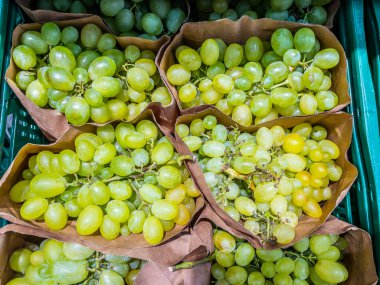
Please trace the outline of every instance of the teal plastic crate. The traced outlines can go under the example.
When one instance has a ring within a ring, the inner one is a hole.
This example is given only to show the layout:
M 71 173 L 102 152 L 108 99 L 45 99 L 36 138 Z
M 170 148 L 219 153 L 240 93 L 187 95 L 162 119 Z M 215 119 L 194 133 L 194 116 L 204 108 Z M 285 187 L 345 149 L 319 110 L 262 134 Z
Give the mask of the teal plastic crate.
M 2 176 L 9 166 L 17 153 L 26 143 L 45 143 L 47 141 L 32 119 L 12 92 L 5 80 L 2 80 L 0 87 L 0 176 Z M 0 67 L 2 78 L 4 78 L 6 69 L 9 64 L 10 58 L 11 43 L 12 33 L 17 24 L 21 23 L 23 19 L 21 14 L 13 1 L 0 1 L 0 9 L 6 8 L 6 22 L 2 17 L 3 23 L 1 29 L 6 28 L 6 33 L 1 32 L 0 39 L 0 43 L 5 45 L 0 49 L 1 63 Z M 6 224 L 6 220 L 0 219 L 0 228 Z M 3 10 L 0 10 L 0 17 L 1 17 Z
M 364 23 L 364 10 L 371 8 L 367 5 L 364 6 L 363 0 L 349 0 L 341 2 L 343 12 L 345 19 L 343 23 L 346 28 L 345 32 L 348 36 L 348 40 L 345 47 L 349 59 L 351 71 L 351 78 L 353 89 L 352 95 L 355 105 L 353 111 L 356 117 L 357 128 L 358 132 L 358 146 L 360 148 L 364 164 L 363 164 L 368 181 L 368 185 L 364 186 L 368 192 L 368 201 L 370 201 L 370 207 L 358 203 L 361 212 L 367 211 L 371 211 L 372 231 L 370 231 L 374 245 L 375 258 L 377 265 L 378 271 L 380 271 L 380 159 L 380 148 L 379 119 L 377 110 L 376 95 L 371 74 L 366 42 Z M 361 223 L 360 226 L 367 230 Z
M 365 15 L 364 14 L 365 24 L 366 36 L 368 44 L 367 48 L 373 77 L 373 82 L 375 90 L 376 95 L 377 107 L 378 115 L 380 112 L 380 50 L 380 1 L 369 1 L 367 0 L 365 4 L 366 4 Z

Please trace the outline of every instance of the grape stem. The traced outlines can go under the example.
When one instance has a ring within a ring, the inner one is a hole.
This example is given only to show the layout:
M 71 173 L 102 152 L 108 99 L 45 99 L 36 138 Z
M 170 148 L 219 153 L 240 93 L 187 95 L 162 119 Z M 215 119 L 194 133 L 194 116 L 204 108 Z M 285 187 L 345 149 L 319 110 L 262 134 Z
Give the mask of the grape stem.
M 183 262 L 178 264 L 174 266 L 169 267 L 169 271 L 173 272 L 178 270 L 185 269 L 190 269 L 198 265 L 202 264 L 207 263 L 214 260 L 216 257 L 217 251 L 214 251 L 211 255 L 202 259 L 198 261 L 188 262 Z

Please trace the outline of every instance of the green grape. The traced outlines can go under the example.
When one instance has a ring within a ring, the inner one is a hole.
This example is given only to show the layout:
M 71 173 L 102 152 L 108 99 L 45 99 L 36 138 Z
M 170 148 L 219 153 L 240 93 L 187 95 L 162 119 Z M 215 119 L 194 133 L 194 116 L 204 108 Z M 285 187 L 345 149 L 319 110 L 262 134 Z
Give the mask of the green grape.
M 248 282 L 247 280 L 248 285 L 265 285 L 265 278 L 262 273 L 261 273 L 258 271 L 253 271 L 255 272 L 251 272 L 248 277 Z
M 315 44 L 315 36 L 314 31 L 308 28 L 301 28 L 295 33 L 294 38 L 294 45 L 297 50 L 302 53 L 306 53 L 311 51 L 313 48 Z
M 274 263 L 270 262 L 263 262 L 260 269 L 264 277 L 269 278 L 273 278 L 276 273 L 276 268 Z
M 20 45 L 13 49 L 12 54 L 12 58 L 15 63 L 20 69 L 24 70 L 28 70 L 36 65 L 37 61 L 35 52 L 29 47 L 25 45 Z
M 47 91 L 45 87 L 37 80 L 35 80 L 30 83 L 26 89 L 26 90 L 25 94 L 27 98 L 39 107 L 43 107 L 47 104 L 49 99 L 47 95 Z
M 162 220 L 171 220 L 175 218 L 178 214 L 179 210 L 177 205 L 172 201 L 164 199 L 162 199 L 155 201 L 152 205 L 151 212 L 152 210 L 153 215 Z
M 68 121 L 70 123 L 75 126 L 80 126 L 86 124 L 90 117 L 90 107 L 86 100 L 84 98 L 78 97 L 72 97 L 68 102 L 65 109 L 65 114 Z
M 288 29 L 284 28 L 279 28 L 272 34 L 271 39 L 271 44 L 273 49 L 279 56 L 283 57 L 286 51 L 289 49 L 293 48 L 293 38 L 292 34 Z
M 329 249 L 331 240 L 330 241 L 330 237 L 326 235 L 315 235 L 310 238 L 310 250 L 314 253 L 318 255 L 319 255 L 325 252 Z
M 86 259 L 92 255 L 95 251 L 85 246 L 78 244 L 79 243 L 64 242 L 62 247 L 64 255 L 71 260 L 81 260 Z
M 217 249 L 224 252 L 231 252 L 235 250 L 236 246 L 236 242 L 232 235 L 226 232 L 221 230 L 218 230 L 214 233 L 213 238 L 214 244 Z
M 181 182 L 182 178 L 181 179 L 181 174 L 178 168 L 169 165 L 165 165 L 159 169 L 157 177 L 156 177 L 159 184 L 163 187 L 168 189 L 175 188 Z
M 273 62 L 268 65 L 265 71 L 265 74 L 269 76 L 273 79 L 273 83 L 278 83 L 283 81 L 287 78 L 289 71 L 288 67 L 281 61 L 275 61 L 277 62 Z
M 36 31 L 27 31 L 22 34 L 21 39 L 21 44 L 27 46 L 32 49 L 35 53 L 36 54 L 43 54 L 47 53 L 48 49 L 48 45 L 44 41 L 42 38 L 41 33 Z
M 290 8 L 293 3 L 293 0 L 271 0 L 270 3 L 272 9 L 277 10 L 286 10 Z
M 61 38 L 61 33 L 60 29 L 57 24 L 56 24 L 52 22 L 48 22 L 48 23 L 43 24 L 41 28 L 41 34 L 42 38 L 45 42 L 47 44 L 51 46 L 55 46 L 60 42 Z M 49 57 L 50 59 L 50 55 L 49 53 Z
M 132 190 L 130 186 L 126 182 L 122 181 L 114 181 L 108 184 L 108 186 L 110 191 L 110 195 L 112 199 L 120 200 L 124 200 L 129 199 L 132 195 Z
M 317 112 L 318 103 L 316 97 L 310 94 L 303 94 L 299 102 L 300 109 L 304 115 L 311 115 Z
M 303 75 L 303 83 L 305 87 L 309 89 L 314 91 L 318 89 L 323 82 L 324 78 L 324 76 L 322 70 L 315 66 L 310 66 L 312 67 L 307 68 Z
M 227 48 L 225 52 L 224 59 L 224 63 L 227 68 L 230 68 L 239 66 L 242 61 L 244 53 L 243 47 L 240 45 L 235 43 L 231 43 Z
M 38 197 L 34 197 L 26 200 L 21 207 L 20 212 L 21 217 L 26 220 L 34 220 L 38 218 L 42 215 L 44 214 L 48 207 L 48 202 L 46 199 Z
M 12 270 L 25 274 L 25 272 L 27 268 L 30 264 L 30 257 L 32 253 L 32 251 L 28 249 L 24 248 L 25 249 L 19 249 L 13 252 L 10 258 L 9 263 L 10 266 Z
M 276 20 L 285 20 L 289 17 L 289 13 L 288 10 L 283 10 L 277 11 L 272 9 L 268 9 L 265 14 L 265 18 L 270 18 Z
M 289 274 L 293 272 L 295 268 L 295 263 L 291 258 L 287 257 L 283 257 L 277 261 L 275 267 L 276 265 L 276 270 L 278 273 Z
M 181 26 L 184 22 L 186 19 L 186 15 L 184 11 L 181 9 L 179 8 L 175 8 L 170 10 L 166 18 L 165 24 L 168 31 L 174 34 Z M 160 9 L 162 11 L 163 11 L 161 7 Z
M 324 111 L 325 110 L 330 110 L 337 106 L 338 104 L 338 96 L 332 91 L 321 91 L 317 93 L 315 97 L 319 109 Z
M 176 85 L 183 85 L 189 82 L 191 75 L 190 70 L 186 68 L 186 67 L 179 64 L 174 64 L 176 65 L 172 65 L 167 71 L 167 74 L 168 80 L 171 84 Z
M 152 13 L 146 13 L 142 18 L 142 27 L 145 32 L 151 35 L 158 35 L 162 32 L 163 28 L 163 25 L 161 20 L 156 14 Z
M 26 71 L 19 71 L 16 75 L 16 83 L 19 88 L 23 90 L 26 90 L 30 83 L 31 83 L 36 80 L 36 78 L 34 74 Z
M 248 273 L 247 272 L 243 267 L 237 266 L 233 266 L 229 268 L 228 268 L 225 274 L 225 279 L 231 284 L 242 284 L 246 281 L 248 277 Z
M 100 11 L 106 16 L 112 17 L 117 15 L 124 7 L 124 5 L 125 5 L 123 0 L 104 0 L 100 1 Z
M 149 216 L 145 221 L 143 227 L 143 234 L 146 241 L 150 244 L 155 245 L 159 243 L 160 243 L 163 238 L 164 232 L 163 227 L 159 219 L 155 216 Z
M 283 61 L 287 66 L 291 66 L 293 67 L 297 66 L 300 62 L 301 60 L 301 56 L 300 52 L 296 49 L 290 49 L 286 51 L 283 57 Z
M 249 107 L 246 105 L 245 104 L 235 107 L 232 113 L 232 119 L 238 123 L 243 126 L 250 126 L 252 123 L 252 114 Z
M 96 91 L 100 93 L 103 97 L 113 97 L 119 94 L 121 90 L 121 83 L 119 79 L 107 76 L 103 76 L 103 77 L 96 78 L 92 83 L 92 88 Z
M 139 195 L 140 194 L 142 200 L 151 204 L 158 200 L 162 199 L 162 193 L 160 189 L 156 186 L 152 184 L 145 184 L 143 185 L 142 185 L 139 191 Z
M 307 18 L 310 23 L 315 24 L 324 25 L 327 19 L 327 12 L 325 8 L 320 6 L 316 6 L 309 10 L 309 11 L 307 15 Z
M 118 237 L 120 233 L 120 224 L 107 215 L 104 215 L 102 222 L 99 228 L 100 233 L 104 239 L 105 238 L 107 240 L 112 240 Z
M 90 50 L 85 50 L 78 55 L 76 61 L 77 67 L 81 67 L 87 70 L 92 62 L 94 60 L 99 57 L 99 54 L 97 52 Z
M 261 63 L 264 68 L 267 68 L 268 65 L 274 62 L 280 61 L 283 59 L 273 51 L 269 51 L 265 53 L 264 54 L 261 59 Z
M 234 254 L 230 252 L 226 252 L 218 251 L 216 255 L 216 262 L 222 266 L 225 267 L 230 267 L 235 264 Z
M 295 260 L 295 266 L 293 272 L 294 276 L 299 279 L 301 280 L 305 280 L 308 278 L 309 274 L 309 265 L 308 263 L 305 259 L 301 258 L 300 258 Z
M 76 61 L 74 56 L 71 51 L 67 48 L 62 46 L 55 46 L 50 50 L 49 55 L 49 60 L 50 64 L 54 67 L 60 67 L 68 71 L 68 72 L 72 72 L 75 69 L 76 65 Z
M 117 70 L 121 68 L 121 67 L 125 62 L 125 57 L 124 52 L 121 51 L 117 49 L 109 49 L 109 50 L 104 51 L 102 55 L 110 58 L 115 62 Z
M 29 193 L 29 188 L 30 180 L 23 180 L 12 186 L 12 187 L 9 194 L 11 201 L 12 201 L 16 203 L 21 203 L 25 201 L 27 197 L 28 191 Z
M 179 91 L 179 100 L 180 98 L 181 102 L 188 103 L 192 101 L 196 98 L 197 92 L 196 86 L 194 84 L 190 83 L 187 83 L 181 87 Z
M 345 281 L 348 277 L 348 272 L 344 265 L 341 264 L 337 262 L 329 260 L 319 260 L 315 266 L 315 271 L 318 276 L 323 280 L 329 283 L 340 283 Z
M 292 277 L 289 276 L 289 275 L 282 273 L 277 273 L 273 278 L 273 284 L 276 285 L 292 285 L 293 283 Z
M 89 75 L 92 80 L 105 76 L 113 76 L 116 70 L 116 65 L 114 61 L 110 58 L 106 56 L 101 56 L 92 61 L 88 69 L 88 71 Z
M 76 83 L 80 84 L 80 83 L 84 84 L 88 83 L 89 79 L 88 72 L 83 68 L 77 67 L 79 68 L 75 68 L 73 72 L 73 75 L 75 79 Z
M 49 67 L 46 71 L 46 79 L 48 84 L 53 88 L 62 91 L 71 91 L 74 89 L 75 83 L 75 79 L 73 75 L 68 71 L 61 67 Z
M 297 93 L 293 90 L 288 88 L 281 87 L 277 87 L 279 88 L 272 89 L 270 97 L 272 104 L 279 106 L 281 108 L 286 108 L 290 106 L 295 104 L 297 101 L 298 97 Z
M 63 229 L 66 226 L 68 218 L 66 211 L 62 204 L 58 203 L 53 203 L 48 206 L 48 207 L 45 213 L 44 214 L 44 219 L 46 224 L 50 229 L 57 230 Z
M 58 195 L 64 192 L 65 190 L 66 181 L 65 178 L 58 174 L 54 173 L 42 173 L 33 177 L 29 185 L 30 191 L 42 198 L 50 198 Z
M 219 263 L 214 263 L 211 268 L 211 273 L 213 278 L 217 280 L 220 280 L 224 278 L 225 272 L 225 268 L 218 264 Z
M 102 210 L 99 206 L 93 205 L 88 205 L 87 207 L 83 209 L 83 210 L 78 217 L 76 225 L 77 232 L 81 235 L 90 235 L 97 231 L 102 223 L 103 218 L 103 214 Z
M 137 210 L 132 212 L 128 220 L 128 227 L 132 233 L 139 233 L 143 232 L 143 227 L 146 219 L 146 215 L 144 211 L 140 210 Z
M 77 44 L 68 44 L 66 47 L 72 52 L 75 57 L 76 59 L 82 51 L 81 47 Z
M 237 265 L 242 266 L 246 266 L 251 263 L 255 255 L 255 251 L 253 247 L 248 243 L 243 243 L 237 247 L 235 254 L 235 261 Z
M 79 33 L 77 29 L 75 27 L 71 26 L 66 26 L 68 27 L 63 28 L 61 34 L 61 39 L 62 43 L 66 46 L 70 44 L 75 44 L 77 41 L 79 37 Z
M 110 191 L 107 185 L 100 181 L 97 181 L 90 185 L 89 189 L 89 193 L 92 201 L 97 205 L 105 205 L 110 199 Z
M 219 57 L 219 51 L 220 53 L 218 42 L 214 39 L 206 39 L 202 44 L 200 50 L 200 55 L 203 63 L 206 65 L 210 66 L 214 64 L 218 61 Z
M 89 23 L 91 24 L 87 24 L 82 28 L 80 36 L 81 42 L 83 46 L 87 48 L 94 49 L 96 46 L 100 37 L 101 37 L 102 33 L 101 29 L 97 26 L 97 25 Z
M 135 67 L 137 67 L 141 68 L 147 72 L 150 77 L 151 77 L 156 73 L 157 69 L 155 65 L 154 60 L 147 58 L 143 58 L 138 60 L 135 62 Z
M 337 50 L 333 48 L 327 48 L 318 52 L 314 57 L 314 59 L 313 63 L 318 67 L 322 69 L 329 69 L 333 68 L 338 65 L 340 58 L 339 54 Z
M 265 262 L 275 262 L 281 258 L 283 257 L 283 251 L 280 249 L 269 250 L 261 249 L 256 249 L 256 254 L 259 258 Z

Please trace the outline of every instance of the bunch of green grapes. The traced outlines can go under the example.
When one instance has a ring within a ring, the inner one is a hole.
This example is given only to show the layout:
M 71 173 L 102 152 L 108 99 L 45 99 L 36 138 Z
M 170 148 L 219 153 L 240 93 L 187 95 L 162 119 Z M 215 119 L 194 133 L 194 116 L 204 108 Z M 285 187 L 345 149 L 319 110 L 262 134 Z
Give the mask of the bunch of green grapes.
M 291 242 L 295 236 L 295 228 L 302 213 L 314 218 L 319 218 L 323 214 L 319 202 L 325 201 L 331 198 L 330 182 L 338 181 L 342 175 L 342 168 L 333 161 L 340 156 L 340 151 L 337 145 L 327 138 L 328 132 L 323 126 L 317 125 L 313 126 L 308 123 L 297 124 L 293 129 L 285 129 L 277 125 L 270 128 L 262 127 L 254 133 L 241 132 L 236 128 L 228 128 L 218 122 L 214 116 L 209 115 L 201 119 L 194 119 L 189 126 L 185 124 L 179 124 L 175 127 L 177 133 L 188 147 L 197 157 L 206 182 L 216 201 L 223 210 L 233 219 L 237 222 L 242 222 L 245 228 L 253 234 L 258 235 L 266 242 L 284 244 Z
M 254 249 L 249 243 L 242 240 L 235 239 L 231 234 L 221 230 L 215 230 L 213 237 L 216 250 L 213 256 L 214 259 L 212 263 L 211 274 L 213 279 L 212 284 L 221 285 L 238 285 L 242 284 L 255 285 L 305 285 L 312 284 L 317 285 L 338 284 L 344 282 L 348 277 L 348 272 L 342 260 L 343 256 L 343 251 L 348 245 L 347 240 L 337 234 L 323 235 L 314 235 L 309 238 L 307 237 L 297 242 L 291 247 L 284 249 L 267 250 L 261 249 Z
M 183 108 L 188 108 L 204 104 L 213 105 L 241 125 L 246 126 L 272 120 L 280 116 L 288 116 L 309 115 L 330 110 L 338 105 L 338 96 L 333 91 L 329 90 L 332 84 L 331 74 L 328 70 L 338 65 L 340 58 L 338 51 L 332 48 L 320 49 L 320 45 L 313 31 L 308 28 L 301 28 L 293 35 L 291 31 L 285 28 L 278 28 L 272 35 L 270 41 L 263 41 L 257 37 L 251 37 L 242 45 L 233 42 L 227 46 L 223 40 L 210 38 L 204 41 L 198 51 L 186 45 L 179 46 L 175 51 L 175 55 L 178 62 L 169 67 L 166 73 L 168 81 L 173 85 L 177 86 L 178 96 Z
M 139 37 L 152 40 L 157 40 L 157 38 L 164 34 L 174 34 L 185 21 L 187 16 L 185 12 L 187 9 L 185 1 L 179 0 L 151 0 L 147 1 L 139 0 L 47 0 L 37 0 L 37 9 L 54 10 L 62 12 L 79 13 L 90 13 L 102 16 L 113 31 L 121 36 L 126 36 Z
M 263 18 L 269 18 L 277 20 L 283 20 L 295 22 L 316 24 L 323 25 L 326 23 L 328 16 L 325 6 L 333 0 L 240 0 L 236 1 L 230 0 L 196 0 L 195 2 L 191 2 L 191 11 L 195 11 L 193 17 L 197 19 L 214 21 L 224 18 L 235 20 L 245 15 L 251 17 L 252 19 Z
M 62 242 L 51 239 L 46 239 L 41 242 L 39 246 L 31 243 L 13 252 L 10 258 L 9 263 L 10 268 L 15 272 L 15 276 L 6 285 L 31 285 L 36 284 L 43 285 L 68 284 L 109 285 L 133 285 L 145 261 L 124 256 L 118 256 L 100 253 L 80 244 L 67 242 Z
M 176 224 L 182 226 L 188 223 L 195 209 L 195 199 L 200 193 L 185 167 L 181 163 L 181 158 L 166 137 L 162 137 L 156 125 L 151 120 L 143 120 L 135 125 L 123 122 L 114 127 L 110 124 L 97 128 L 97 134 L 83 133 L 75 138 L 75 151 L 66 148 L 58 153 L 45 150 L 29 158 L 28 169 L 23 171 L 21 180 L 12 187 L 9 194 L 11 201 L 22 204 L 20 211 L 21 217 L 26 220 L 45 221 L 47 227 L 53 230 L 59 230 L 65 227 L 69 219 L 76 220 L 76 230 L 81 235 L 92 235 L 98 231 L 108 241 L 123 235 L 143 233 L 145 240 L 152 245 L 162 242 L 165 232 L 172 230 Z
M 132 44 L 121 50 L 117 45 L 115 37 L 107 32 L 103 34 L 99 27 L 93 24 L 87 24 L 80 31 L 71 25 L 61 29 L 54 23 L 50 22 L 44 24 L 40 31 L 27 31 L 22 34 L 21 44 L 14 48 L 12 52 L 12 58 L 19 70 L 15 79 L 18 86 L 21 90 L 25 90 L 26 97 L 41 108 L 53 108 L 64 114 L 70 124 L 78 126 L 86 123 L 90 120 L 97 123 L 103 123 L 113 120 L 131 120 L 138 116 L 147 106 L 149 102 L 160 102 L 164 105 L 169 105 L 172 99 L 167 89 L 163 85 L 155 64 L 155 54 L 149 50 L 141 50 Z

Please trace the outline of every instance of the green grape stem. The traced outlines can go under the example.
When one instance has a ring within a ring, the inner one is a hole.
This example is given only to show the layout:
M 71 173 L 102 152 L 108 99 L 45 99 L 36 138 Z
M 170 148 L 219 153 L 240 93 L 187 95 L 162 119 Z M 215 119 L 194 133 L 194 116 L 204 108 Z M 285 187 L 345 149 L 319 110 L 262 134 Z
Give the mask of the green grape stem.
M 211 255 L 200 260 L 191 262 L 189 261 L 180 263 L 176 265 L 169 267 L 169 271 L 173 272 L 178 270 L 185 269 L 190 269 L 198 265 L 210 262 L 211 261 L 215 260 L 217 252 L 218 251 L 214 251 Z

